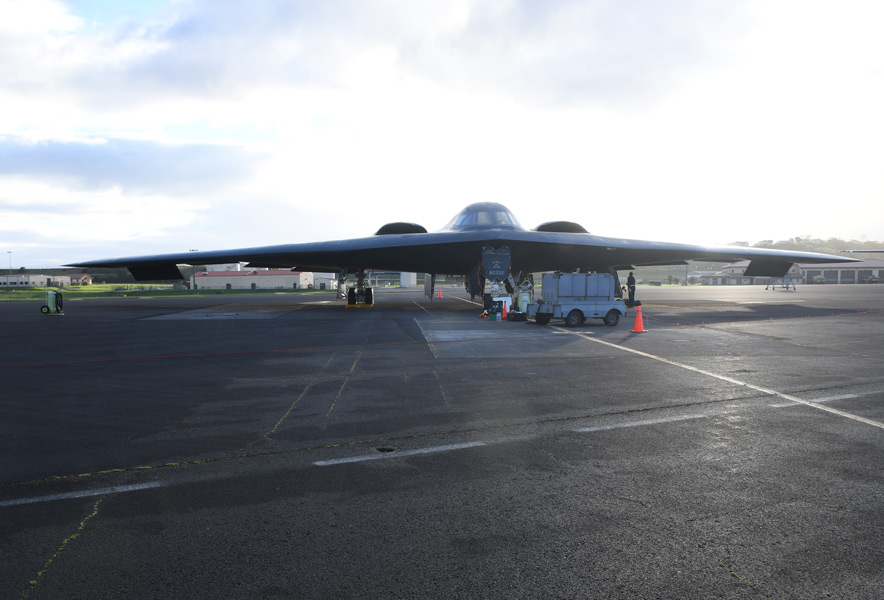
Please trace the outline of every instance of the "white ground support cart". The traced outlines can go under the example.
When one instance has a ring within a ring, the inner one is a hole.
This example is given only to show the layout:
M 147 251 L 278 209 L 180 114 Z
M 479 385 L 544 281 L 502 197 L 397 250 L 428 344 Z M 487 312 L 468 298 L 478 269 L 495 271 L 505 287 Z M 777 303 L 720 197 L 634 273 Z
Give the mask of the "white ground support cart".
M 618 284 L 614 275 L 607 273 L 545 273 L 542 280 L 542 299 L 528 305 L 528 315 L 534 318 L 538 324 L 544 325 L 554 318 L 564 319 L 567 326 L 574 327 L 581 325 L 587 318 L 600 318 L 609 326 L 616 325 L 627 312 L 627 307 L 623 299 L 618 296 Z
M 47 290 L 47 299 L 46 304 L 41 307 L 41 311 L 43 314 L 58 315 L 63 315 L 63 297 L 61 292 L 54 290 Z

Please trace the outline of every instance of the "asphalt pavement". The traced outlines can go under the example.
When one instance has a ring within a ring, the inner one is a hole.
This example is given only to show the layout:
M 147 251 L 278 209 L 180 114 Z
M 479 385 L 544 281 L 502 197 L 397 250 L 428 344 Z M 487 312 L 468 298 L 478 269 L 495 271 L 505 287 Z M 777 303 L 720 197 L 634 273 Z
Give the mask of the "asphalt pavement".
M 348 309 L 327 294 L 204 295 L 166 299 L 123 298 L 66 302 L 64 316 L 41 315 L 38 302 L 0 302 L 0 465 L 0 598 L 882 598 L 884 584 L 884 285 L 832 285 L 773 291 L 758 287 L 638 287 L 647 332 L 634 334 L 634 311 L 613 328 L 591 320 L 576 328 L 484 320 L 462 290 L 443 288 L 443 298 L 426 299 L 418 291 L 378 291 L 373 308 Z

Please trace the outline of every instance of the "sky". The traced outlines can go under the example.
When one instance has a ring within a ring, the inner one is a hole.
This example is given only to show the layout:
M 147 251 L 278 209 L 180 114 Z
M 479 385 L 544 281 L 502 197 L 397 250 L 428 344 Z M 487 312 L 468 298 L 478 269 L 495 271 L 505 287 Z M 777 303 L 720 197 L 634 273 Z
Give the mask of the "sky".
M 526 228 L 554 220 L 573 220 L 598 235 L 706 244 L 749 243 L 803 236 L 884 241 L 884 35 L 884 2 L 869 1 L 756 0 L 445 0 L 0 0 L 0 267 L 47 267 L 93 259 L 371 236 L 384 223 L 407 220 L 437 231 L 468 203 L 491 200 L 508 206 Z

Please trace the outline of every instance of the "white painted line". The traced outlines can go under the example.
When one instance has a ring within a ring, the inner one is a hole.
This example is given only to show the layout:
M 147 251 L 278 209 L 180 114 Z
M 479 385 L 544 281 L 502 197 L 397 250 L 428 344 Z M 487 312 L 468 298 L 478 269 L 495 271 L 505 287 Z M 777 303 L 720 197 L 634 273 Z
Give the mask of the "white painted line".
M 817 403 L 859 398 L 861 396 L 857 394 L 844 394 L 846 395 L 833 396 L 810 400 L 809 402 Z M 794 402 L 784 402 L 786 403 L 771 404 L 770 406 L 773 408 L 780 408 L 798 405 Z
M 86 490 L 75 492 L 34 497 L 0 501 L 0 508 L 5 507 L 47 502 L 78 498 L 91 497 L 109 494 L 135 491 L 164 486 L 165 484 L 161 482 L 149 482 L 149 483 L 120 486 L 96 489 Z
M 487 445 L 482 441 L 457 444 L 402 451 L 396 451 L 380 454 L 365 455 L 314 462 L 314 466 L 326 466 L 391 458 L 442 452 L 446 451 L 477 447 Z
M 581 428 L 573 431 L 581 433 L 610 430 L 614 429 L 665 423 L 701 418 L 705 418 L 707 415 L 699 414 L 690 414 L 678 416 L 629 422 L 607 425 Z
M 278 317 L 284 314 L 289 314 L 287 313 L 293 312 L 304 309 L 304 308 L 313 304 L 319 304 L 322 302 L 305 302 L 298 305 L 286 311 L 281 312 L 273 317 L 274 318 Z
M 763 387 L 681 363 L 648 353 L 596 338 L 586 337 L 577 332 L 568 332 L 587 340 L 615 348 L 667 364 L 751 389 L 767 395 L 778 397 L 788 401 L 798 403 L 882 429 L 884 429 L 884 423 L 849 413 L 811 401 L 804 400 L 778 391 Z
M 432 342 L 470 342 L 493 341 L 499 339 L 501 335 L 497 332 L 491 331 L 455 330 L 441 330 L 429 331 L 422 329 L 422 333 L 424 333 L 426 338 Z

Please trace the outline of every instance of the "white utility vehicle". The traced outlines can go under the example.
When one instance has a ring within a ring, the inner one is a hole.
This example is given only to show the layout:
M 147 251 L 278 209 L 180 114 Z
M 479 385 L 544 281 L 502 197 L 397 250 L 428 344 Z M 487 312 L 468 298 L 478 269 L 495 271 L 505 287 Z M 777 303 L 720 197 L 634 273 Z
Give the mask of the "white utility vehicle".
M 626 302 L 620 297 L 617 280 L 613 274 L 607 273 L 544 273 L 542 280 L 542 299 L 528 305 L 527 312 L 539 325 L 545 325 L 553 318 L 563 318 L 567 326 L 574 327 L 581 325 L 588 318 L 600 318 L 609 326 L 616 325 L 627 312 Z

